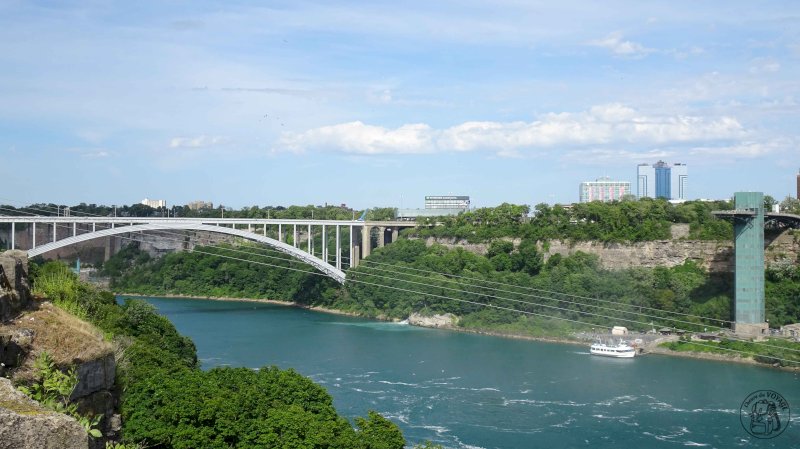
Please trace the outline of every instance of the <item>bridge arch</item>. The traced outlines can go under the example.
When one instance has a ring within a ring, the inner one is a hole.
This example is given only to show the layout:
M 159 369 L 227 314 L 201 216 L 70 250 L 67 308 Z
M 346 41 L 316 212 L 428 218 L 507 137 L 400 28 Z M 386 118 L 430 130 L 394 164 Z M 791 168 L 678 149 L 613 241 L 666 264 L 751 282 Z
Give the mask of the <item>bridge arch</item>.
M 340 283 L 345 283 L 345 273 L 320 259 L 295 247 L 268 237 L 263 236 L 247 231 L 220 226 L 188 222 L 165 222 L 154 224 L 143 224 L 111 228 L 82 234 L 41 245 L 27 251 L 29 258 L 35 257 L 56 249 L 98 238 L 136 232 L 168 230 L 191 230 L 212 232 L 235 236 L 265 244 L 308 264 Z

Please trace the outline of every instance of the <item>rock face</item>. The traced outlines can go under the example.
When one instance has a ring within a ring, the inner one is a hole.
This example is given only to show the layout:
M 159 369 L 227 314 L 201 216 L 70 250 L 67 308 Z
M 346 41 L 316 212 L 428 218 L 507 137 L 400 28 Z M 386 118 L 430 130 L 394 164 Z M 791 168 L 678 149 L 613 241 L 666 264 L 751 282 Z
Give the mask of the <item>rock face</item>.
M 459 318 L 451 313 L 447 313 L 440 315 L 424 316 L 417 313 L 412 313 L 408 318 L 408 324 L 426 327 L 443 328 L 449 328 L 455 326 Z
M 46 410 L 20 392 L 15 390 L 8 379 L 0 378 L 0 449 L 81 449 L 89 447 L 89 437 L 83 427 L 73 418 L 66 415 Z
M 682 240 L 626 243 L 579 242 L 573 243 L 554 240 L 549 242 L 549 247 L 544 254 L 545 260 L 556 253 L 565 256 L 580 252 L 597 255 L 603 269 L 618 270 L 641 267 L 645 268 L 664 267 L 670 267 L 683 264 L 687 260 L 691 260 L 711 272 L 733 272 L 734 256 L 733 245 L 729 243 L 706 241 Z
M 102 415 L 101 427 L 104 435 L 116 432 L 112 423 L 117 401 L 114 388 L 116 364 L 113 353 L 100 358 L 87 361 L 78 365 L 76 371 L 78 383 L 69 400 L 77 403 L 79 413 L 86 415 Z
M 31 305 L 31 299 L 27 273 L 27 255 L 24 251 L 15 250 L 13 251 L 6 251 L 0 254 L 0 321 L 5 321 L 12 318 Z
M 670 267 L 682 264 L 687 260 L 691 260 L 710 272 L 729 273 L 734 271 L 734 246 L 732 241 L 715 241 L 685 240 L 689 229 L 684 225 L 673 225 L 672 232 L 673 240 L 626 243 L 608 243 L 593 241 L 574 242 L 554 240 L 538 244 L 545 260 L 555 254 L 565 256 L 573 254 L 579 251 L 598 256 L 601 266 L 606 269 L 617 270 L 640 267 L 645 268 Z M 770 266 L 776 263 L 792 263 L 800 258 L 800 235 L 787 231 L 765 237 L 765 266 Z M 451 248 L 460 248 L 477 254 L 486 255 L 489 243 L 473 243 L 452 239 L 427 238 L 426 243 L 429 247 L 435 243 Z M 507 239 L 516 246 L 520 243 L 519 239 Z
M 79 365 L 76 371 L 76 374 L 79 381 L 71 397 L 72 400 L 87 396 L 100 391 L 113 389 L 115 377 L 115 360 L 113 354 L 108 354 L 107 356 L 85 362 Z

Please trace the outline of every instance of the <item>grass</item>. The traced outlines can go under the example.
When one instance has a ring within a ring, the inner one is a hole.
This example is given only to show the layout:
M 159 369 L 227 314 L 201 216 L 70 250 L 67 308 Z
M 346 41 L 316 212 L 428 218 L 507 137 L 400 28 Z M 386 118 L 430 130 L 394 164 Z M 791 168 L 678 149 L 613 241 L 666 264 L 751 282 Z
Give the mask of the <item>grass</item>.
M 38 354 L 45 351 L 51 354 L 56 364 L 61 366 L 99 358 L 114 353 L 113 345 L 104 339 L 104 334 L 94 326 L 49 303 L 41 303 L 39 309 L 24 314 L 10 324 L 0 325 L 0 333 L 12 333 L 24 329 L 30 329 L 35 333 L 32 342 L 31 354 L 15 374 L 15 379 L 26 379 L 31 377 L 33 373 L 33 362 Z

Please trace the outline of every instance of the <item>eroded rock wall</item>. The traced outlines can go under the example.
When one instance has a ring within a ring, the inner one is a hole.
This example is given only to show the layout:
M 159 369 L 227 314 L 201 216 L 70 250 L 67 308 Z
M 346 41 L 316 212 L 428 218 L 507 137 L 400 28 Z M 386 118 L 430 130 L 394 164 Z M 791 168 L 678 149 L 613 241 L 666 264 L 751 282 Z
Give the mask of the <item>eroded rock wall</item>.
M 30 287 L 27 275 L 27 253 L 17 250 L 15 251 L 6 251 L 0 254 L 0 322 L 8 320 L 14 317 L 24 310 L 30 307 L 31 303 Z
M 576 242 L 554 240 L 538 244 L 546 260 L 556 253 L 566 257 L 579 251 L 586 253 L 597 255 L 603 268 L 617 270 L 640 267 L 646 268 L 663 267 L 670 267 L 682 264 L 687 260 L 691 260 L 711 272 L 734 272 L 734 246 L 732 241 L 709 241 L 684 239 L 688 234 L 679 224 L 673 228 L 673 240 L 667 240 L 629 243 L 607 243 L 594 241 Z M 779 263 L 796 263 L 800 257 L 800 234 L 788 230 L 778 233 L 769 233 L 765 239 L 765 262 L 767 266 Z M 470 243 L 462 240 L 428 238 L 425 243 L 429 246 L 435 243 L 451 248 L 460 248 L 478 254 L 485 255 L 489 247 L 489 243 Z M 520 239 L 507 239 L 516 245 L 520 243 Z

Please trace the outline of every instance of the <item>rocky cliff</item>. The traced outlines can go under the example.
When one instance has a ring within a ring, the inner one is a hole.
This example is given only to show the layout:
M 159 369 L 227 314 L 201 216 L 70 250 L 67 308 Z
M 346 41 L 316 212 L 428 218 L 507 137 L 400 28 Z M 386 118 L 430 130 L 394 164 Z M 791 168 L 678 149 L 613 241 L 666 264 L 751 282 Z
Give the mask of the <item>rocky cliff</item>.
M 608 243 L 593 241 L 575 242 L 552 240 L 539 245 L 545 260 L 555 254 L 566 256 L 580 251 L 586 253 L 597 255 L 602 266 L 607 269 L 617 270 L 640 267 L 649 268 L 661 266 L 669 267 L 679 265 L 690 259 L 711 272 L 733 272 L 734 264 L 734 249 L 732 241 L 707 241 L 686 239 L 687 231 L 680 225 L 674 225 L 673 230 L 673 238 L 668 240 L 626 243 Z M 800 256 L 800 234 L 795 231 L 788 230 L 778 233 L 768 233 L 765 239 L 765 261 L 767 266 L 777 263 L 795 262 Z M 483 255 L 488 251 L 489 243 L 470 243 L 462 240 L 428 238 L 425 242 L 429 245 L 437 243 L 450 248 L 462 248 L 468 251 Z M 519 239 L 510 239 L 516 245 L 520 243 Z
M 41 352 L 48 352 L 59 367 L 75 366 L 78 382 L 70 401 L 77 403 L 80 413 L 103 415 L 102 430 L 106 436 L 118 430 L 119 419 L 114 413 L 117 403 L 115 392 L 115 361 L 113 347 L 95 327 L 48 303 L 32 300 L 27 275 L 27 257 L 23 251 L 8 251 L 0 255 L 0 309 L 2 316 L 0 323 L 0 376 L 8 376 L 15 382 L 26 383 L 34 373 L 33 362 Z M 0 379 L 4 384 L 0 386 L 0 448 L 75 448 L 102 447 L 103 441 L 87 439 L 86 430 L 70 417 L 45 410 L 15 391 L 7 379 Z M 4 431 L 15 433 L 5 436 Z

